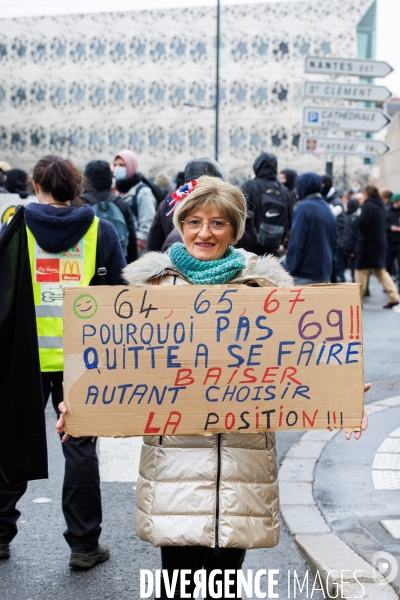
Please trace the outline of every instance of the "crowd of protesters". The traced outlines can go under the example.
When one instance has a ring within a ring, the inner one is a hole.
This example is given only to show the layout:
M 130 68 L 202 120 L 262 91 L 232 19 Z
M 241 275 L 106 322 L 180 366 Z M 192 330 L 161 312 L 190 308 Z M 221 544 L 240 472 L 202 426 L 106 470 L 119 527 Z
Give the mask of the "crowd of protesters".
M 309 172 L 298 175 L 295 170 L 286 168 L 278 172 L 276 155 L 264 152 L 256 158 L 253 167 L 255 177 L 243 183 L 242 187 L 247 203 L 246 229 L 243 236 L 234 246 L 259 255 L 271 253 L 279 257 L 298 284 L 337 282 L 344 282 L 347 268 L 351 280 L 362 284 L 364 295 L 369 295 L 369 277 L 371 272 L 378 278 L 387 294 L 384 309 L 399 305 L 400 275 L 400 194 L 385 190 L 380 193 L 372 183 L 363 188 L 355 180 L 349 190 L 339 190 L 331 176 Z M 132 150 L 122 149 L 115 157 L 111 166 L 106 160 L 92 160 L 86 166 L 80 188 L 79 199 L 74 201 L 74 205 L 90 204 L 98 217 L 110 221 L 116 228 L 127 263 L 132 262 L 147 251 L 165 251 L 182 238 L 173 225 L 172 216 L 167 214 L 173 192 L 186 183 L 207 174 L 223 179 L 222 167 L 211 157 L 194 157 L 173 178 L 164 172 L 158 173 L 153 183 L 138 170 L 138 158 Z M 31 193 L 26 172 L 0 160 L 0 193 L 14 193 L 26 200 Z

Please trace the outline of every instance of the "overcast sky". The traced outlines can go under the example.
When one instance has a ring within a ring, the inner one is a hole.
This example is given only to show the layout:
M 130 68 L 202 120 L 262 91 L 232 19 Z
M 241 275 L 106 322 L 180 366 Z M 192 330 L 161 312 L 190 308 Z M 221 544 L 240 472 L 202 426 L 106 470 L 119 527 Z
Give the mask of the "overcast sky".
M 71 0 L 0 0 L 0 17 L 10 17 L 72 13 L 135 10 L 192 6 L 215 5 L 217 0 Z M 400 97 L 400 53 L 399 34 L 400 12 L 400 0 L 378 0 L 377 58 L 389 62 L 395 70 L 394 73 L 376 83 L 384 83 L 395 95 Z M 263 3 L 262 0 L 221 0 L 222 5 Z M 300 0 L 285 0 L 295 2 Z M 278 2 L 281 0 L 269 0 Z

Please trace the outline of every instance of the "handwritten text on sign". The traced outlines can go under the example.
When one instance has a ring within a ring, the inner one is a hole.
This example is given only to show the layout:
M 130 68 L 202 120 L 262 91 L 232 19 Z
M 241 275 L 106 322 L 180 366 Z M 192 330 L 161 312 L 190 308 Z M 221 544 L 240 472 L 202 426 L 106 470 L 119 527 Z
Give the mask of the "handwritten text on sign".
M 351 284 L 284 288 L 259 288 L 219 286 L 170 286 L 74 288 L 64 290 L 65 397 L 71 412 L 67 420 L 67 431 L 74 435 L 128 436 L 148 434 L 167 435 L 300 429 L 359 429 L 363 408 L 363 363 L 360 298 L 359 286 Z

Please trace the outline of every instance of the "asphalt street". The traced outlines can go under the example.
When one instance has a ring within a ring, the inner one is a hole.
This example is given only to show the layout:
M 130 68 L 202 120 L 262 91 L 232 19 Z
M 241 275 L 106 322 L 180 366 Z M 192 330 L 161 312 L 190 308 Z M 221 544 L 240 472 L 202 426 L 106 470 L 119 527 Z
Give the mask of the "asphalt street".
M 314 496 L 322 513 L 332 530 L 371 564 L 376 553 L 386 552 L 392 555 L 400 568 L 400 540 L 396 539 L 380 522 L 388 520 L 400 525 L 400 407 L 396 405 L 391 409 L 371 414 L 368 430 L 357 443 L 354 439 L 346 445 L 338 434 L 326 447 L 316 467 L 314 487 Z M 365 354 L 365 380 L 374 383 L 366 396 L 366 405 L 375 400 L 400 396 L 400 370 L 399 366 L 400 330 L 400 312 L 380 309 L 386 297 L 377 281 L 371 278 L 371 297 L 366 298 L 363 313 L 364 350 Z M 392 585 L 400 595 L 400 569 Z
M 139 598 L 139 569 L 160 569 L 159 550 L 139 540 L 135 532 L 135 483 L 124 480 L 124 465 L 114 469 L 112 464 L 103 465 L 103 472 L 123 472 L 119 481 L 102 481 L 103 519 L 102 540 L 109 544 L 111 551 L 111 560 L 87 572 L 73 571 L 68 567 L 69 549 L 62 535 L 65 526 L 61 508 L 61 488 L 63 476 L 63 460 L 59 440 L 54 430 L 55 417 L 51 407 L 46 411 L 50 469 L 49 479 L 30 483 L 27 492 L 18 505 L 22 513 L 18 524 L 19 532 L 12 544 L 12 558 L 0 562 L 0 600 L 129 600 Z M 374 385 L 365 402 L 400 394 L 399 350 L 400 346 L 400 314 L 380 308 L 386 299 L 379 284 L 373 281 L 371 285 L 371 298 L 367 299 L 363 313 L 365 368 L 365 379 Z M 283 523 L 280 542 L 277 548 L 248 551 L 244 569 L 279 569 L 277 590 L 280 598 L 288 598 L 287 585 L 287 572 L 296 570 L 299 579 L 304 577 L 308 567 Z M 342 525 L 355 509 L 352 502 L 360 500 L 362 481 L 358 481 L 357 486 L 347 485 L 348 508 L 344 508 L 344 498 L 337 496 L 337 481 L 343 477 L 343 470 L 336 465 L 336 483 L 329 477 L 323 480 L 324 489 L 317 498 L 331 521 Z M 341 433 L 327 446 L 318 469 L 324 469 L 325 454 L 333 449 L 327 460 L 331 463 L 336 460 L 334 448 L 349 461 L 353 452 L 363 456 L 363 439 L 367 439 L 368 431 L 358 444 L 346 444 Z M 280 432 L 277 437 L 279 461 L 283 460 L 286 453 L 302 434 L 294 432 L 286 433 Z M 365 457 L 370 471 L 372 464 L 372 451 L 368 450 Z M 350 474 L 356 479 L 366 477 L 364 470 Z M 399 427 L 399 410 L 396 411 L 392 428 Z M 322 598 L 321 592 L 314 592 L 313 598 Z M 297 598 L 310 597 L 298 591 Z M 34 502 L 39 499 L 47 499 L 51 501 Z M 125 479 L 133 479 L 130 473 Z M 396 511 L 390 509 L 385 515 Z M 110 459 L 104 453 L 105 461 Z M 100 462 L 104 458 L 100 452 Z M 326 470 L 331 467 L 325 463 Z

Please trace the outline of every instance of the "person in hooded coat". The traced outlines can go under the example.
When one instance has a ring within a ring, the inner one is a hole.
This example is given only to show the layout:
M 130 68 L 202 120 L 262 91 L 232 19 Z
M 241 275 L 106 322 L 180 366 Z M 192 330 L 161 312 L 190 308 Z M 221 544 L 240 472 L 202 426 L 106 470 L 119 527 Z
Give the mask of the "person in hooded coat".
M 291 195 L 292 201 L 292 208 L 298 199 L 297 195 L 296 184 L 296 179 L 298 175 L 296 171 L 291 169 L 283 169 L 279 174 L 279 179 L 280 183 L 286 187 L 289 191 Z
M 120 196 L 128 205 L 132 213 L 137 239 L 137 246 L 138 256 L 142 253 L 146 246 L 146 241 L 156 210 L 158 202 L 162 199 L 160 189 L 155 185 L 150 183 L 142 174 L 138 172 L 138 159 L 134 152 L 128 149 L 123 149 L 114 157 L 114 176 L 116 180 L 116 187 Z
M 380 282 L 386 291 L 388 296 L 388 302 L 382 307 L 389 309 L 399 304 L 400 299 L 393 280 L 386 269 L 387 242 L 386 235 L 386 212 L 384 204 L 375 185 L 367 185 L 364 199 L 359 202 L 362 206 L 361 213 L 354 224 L 357 234 L 355 250 L 355 281 L 362 285 L 363 293 L 365 293 L 368 275 L 371 270 L 375 276 Z
M 254 212 L 255 218 L 255 225 L 258 235 L 258 243 L 257 254 L 273 253 L 277 256 L 280 244 L 285 244 L 291 226 L 292 212 L 292 197 L 290 191 L 278 181 L 277 157 L 273 154 L 264 152 L 258 156 L 253 165 L 253 169 L 255 174 L 255 178 L 247 181 L 242 185 L 242 190 L 245 196 L 248 208 Z M 272 215 L 271 226 L 283 226 L 283 231 L 281 236 L 281 240 L 278 244 L 271 242 L 266 245 L 262 235 L 262 229 L 264 218 L 269 213 L 277 215 L 277 221 Z M 265 202 L 269 207 L 268 199 L 276 200 L 278 204 L 271 210 L 265 210 Z M 281 204 L 283 209 L 274 210 Z
M 285 266 L 294 278 L 296 285 L 303 285 L 315 283 L 325 283 L 330 282 L 336 245 L 337 233 L 336 220 L 328 204 L 322 197 L 322 179 L 317 173 L 307 172 L 297 177 L 296 184 L 298 194 L 301 201 L 294 212 L 291 233 L 287 250 Z
M 7 171 L 4 178 L 4 186 L 9 193 L 18 194 L 22 199 L 26 199 L 30 194 L 30 192 L 27 185 L 28 175 L 25 171 L 21 169 L 14 168 Z

